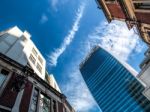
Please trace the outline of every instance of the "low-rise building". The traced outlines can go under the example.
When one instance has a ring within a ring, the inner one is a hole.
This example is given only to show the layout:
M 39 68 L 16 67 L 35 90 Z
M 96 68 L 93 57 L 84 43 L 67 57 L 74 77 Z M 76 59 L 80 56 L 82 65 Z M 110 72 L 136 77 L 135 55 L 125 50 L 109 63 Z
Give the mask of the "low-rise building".
M 40 52 L 30 38 L 32 36 L 26 31 L 23 32 L 16 26 L 0 33 L 0 53 L 1 53 L 16 61 L 21 64 L 25 66 L 28 65 L 32 66 L 31 67 L 38 76 L 43 79 L 45 78 L 45 72 L 46 62 L 44 58 Z
M 44 58 L 40 52 L 30 38 L 30 34 L 27 31 L 23 32 L 17 27 L 16 26 L 14 27 L 9 29 L 5 31 L 0 33 L 0 112 L 75 112 L 71 105 L 68 102 L 65 95 L 61 93 L 61 92 L 57 83 L 53 75 L 49 75 L 45 70 L 46 64 L 46 62 Z M 49 80 L 45 80 L 46 73 Z
M 8 57 L 0 53 L 0 111 L 3 112 L 75 112 L 74 110 L 68 102 L 65 95 L 59 92 L 51 86 L 44 80 L 39 77 L 32 69 L 32 68 L 28 66 L 24 66 Z

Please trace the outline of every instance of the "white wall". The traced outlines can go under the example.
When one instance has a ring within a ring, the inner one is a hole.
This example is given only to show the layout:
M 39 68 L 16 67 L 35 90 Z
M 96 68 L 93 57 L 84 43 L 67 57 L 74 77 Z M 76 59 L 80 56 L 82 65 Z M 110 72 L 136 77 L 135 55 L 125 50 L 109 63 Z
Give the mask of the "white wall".
M 29 33 L 27 31 L 23 32 L 16 26 L 6 31 L 5 32 L 5 33 L 0 36 L 0 52 L 4 54 L 10 58 L 25 66 L 25 64 L 26 66 L 28 62 L 29 64 L 38 76 L 39 75 L 43 80 L 45 77 L 45 72 L 46 62 L 44 58 L 41 54 L 39 50 L 36 47 L 30 38 L 31 37 Z M 33 47 L 37 52 L 37 57 L 35 56 L 34 56 L 36 60 L 34 65 L 33 63 L 32 63 L 29 58 L 31 54 L 35 55 L 32 52 Z M 38 70 L 36 66 L 38 62 L 39 64 L 42 68 L 41 74 Z M 38 61 L 38 55 L 43 61 L 42 65 L 39 60 Z
M 49 74 L 49 77 L 50 85 L 55 89 L 61 93 L 61 91 L 52 73 L 50 76 Z

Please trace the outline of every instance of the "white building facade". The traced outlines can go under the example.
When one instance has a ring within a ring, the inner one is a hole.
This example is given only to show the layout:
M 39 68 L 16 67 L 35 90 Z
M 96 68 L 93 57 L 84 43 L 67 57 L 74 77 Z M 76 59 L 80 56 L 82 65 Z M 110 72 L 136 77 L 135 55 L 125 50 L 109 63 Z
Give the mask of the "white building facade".
M 46 61 L 40 52 L 34 44 L 30 38 L 30 34 L 26 31 L 22 32 L 17 26 L 14 27 L 9 29 L 3 32 L 0 32 L 0 112 L 75 112 L 74 110 L 67 100 L 65 95 L 61 93 L 61 92 L 57 83 L 53 75 L 49 75 L 47 71 L 45 70 L 46 68 Z
M 47 73 L 46 79 L 47 83 L 59 92 L 61 93 L 61 91 L 55 79 L 53 74 L 49 74 Z
M 45 72 L 46 62 L 44 58 L 40 52 L 30 38 L 32 36 L 26 31 L 22 32 L 17 26 L 14 27 L 9 29 L 5 31 L 0 33 L 0 52 L 5 55 L 21 64 L 22 65 L 26 66 L 28 63 L 34 71 L 40 78 L 44 79 L 45 77 Z

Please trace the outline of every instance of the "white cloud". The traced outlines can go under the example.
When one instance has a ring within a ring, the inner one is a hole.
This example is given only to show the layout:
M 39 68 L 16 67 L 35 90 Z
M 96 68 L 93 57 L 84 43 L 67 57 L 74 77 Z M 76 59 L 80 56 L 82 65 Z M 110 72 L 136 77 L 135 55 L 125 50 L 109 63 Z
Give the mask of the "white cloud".
M 42 24 L 46 23 L 48 20 L 48 16 L 47 18 L 46 14 L 44 14 L 41 16 L 40 23 Z
M 66 69 L 66 74 L 68 74 L 69 78 L 69 79 L 66 83 L 65 85 L 64 83 L 62 89 L 65 94 L 67 95 L 67 99 L 69 100 L 71 104 L 75 109 L 78 112 L 91 112 L 91 109 L 93 109 L 93 107 L 97 106 L 98 109 L 98 107 L 95 101 L 91 95 L 89 91 L 82 78 L 81 74 L 79 70 L 79 65 L 81 61 L 81 57 L 80 59 L 76 59 L 72 62 L 70 67 L 69 68 L 71 69 Z M 87 53 L 87 49 L 83 50 L 82 48 L 78 48 L 81 50 L 78 52 L 80 56 L 81 55 L 81 51 L 85 56 Z
M 96 103 L 93 99 L 84 82 L 81 77 L 81 75 L 79 71 L 78 65 L 77 63 L 79 62 L 75 62 L 75 64 L 73 68 L 72 66 L 73 70 L 72 68 L 71 73 L 69 76 L 69 79 L 67 83 L 68 84 L 63 85 L 63 88 L 62 88 L 66 94 L 70 102 L 77 112 L 90 112 L 90 108 L 91 110 L 96 104 Z
M 69 44 L 70 46 L 70 44 L 74 38 L 77 31 L 78 31 L 80 24 L 79 26 L 80 22 L 80 21 L 83 15 L 85 7 L 85 4 L 81 4 L 81 5 L 78 10 L 76 14 L 75 20 L 73 25 L 72 28 L 64 39 L 60 47 L 54 50 L 54 52 L 52 52 L 49 56 L 49 64 L 55 66 L 57 65 L 57 61 L 60 56 L 66 49 Z
M 65 75 L 70 78 L 69 79 L 63 86 L 62 90 L 67 96 L 70 102 L 77 112 L 91 112 L 91 109 L 95 107 L 97 105 L 96 104 L 88 90 L 81 76 L 81 74 L 79 70 L 79 65 L 87 55 L 93 47 L 94 46 L 99 44 L 100 45 L 108 50 L 112 53 L 116 55 L 120 58 L 125 61 L 127 61 L 130 55 L 133 54 L 140 53 L 143 48 L 141 41 L 138 36 L 133 30 L 129 31 L 126 26 L 125 23 L 117 21 L 113 21 L 112 23 L 108 24 L 107 22 L 103 22 L 96 27 L 95 28 L 85 39 L 84 41 L 79 42 L 80 45 L 82 45 L 78 47 L 78 52 L 75 53 L 78 54 L 78 55 L 76 59 L 73 59 L 76 61 L 71 62 L 71 65 L 69 65 L 69 69 L 66 70 Z
M 101 23 L 100 25 L 96 27 L 93 33 L 89 35 L 89 36 L 91 43 L 92 47 L 94 44 L 98 44 L 100 45 L 122 60 L 125 61 L 127 61 L 130 55 L 134 53 L 138 53 L 142 51 L 143 47 L 143 43 L 141 43 L 141 41 L 139 37 L 135 32 L 136 32 L 135 29 L 133 29 L 129 31 L 125 23 L 120 21 L 113 21 L 109 24 L 105 22 Z
M 60 1 L 56 0 L 49 0 L 50 5 L 54 11 L 57 11 L 58 9 L 58 5 L 63 5 L 67 3 L 68 3 L 69 0 L 64 0 Z
M 51 4 L 52 7 L 54 7 L 52 8 L 56 10 L 57 8 L 56 9 L 58 2 L 58 0 L 50 0 Z

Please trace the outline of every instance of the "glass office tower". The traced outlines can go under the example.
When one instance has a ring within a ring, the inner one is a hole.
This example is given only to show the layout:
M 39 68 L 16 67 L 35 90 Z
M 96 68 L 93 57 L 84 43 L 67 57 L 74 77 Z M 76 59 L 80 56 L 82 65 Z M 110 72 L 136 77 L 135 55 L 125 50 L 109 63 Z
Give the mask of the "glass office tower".
M 130 69 L 128 64 L 128 66 L 119 61 L 105 50 L 99 47 L 95 47 L 93 50 L 86 59 L 80 66 L 80 70 L 85 81 L 88 87 L 96 101 L 99 106 L 102 110 L 104 112 L 150 112 L 150 102 L 142 93 L 145 88 L 143 84 L 136 79 L 135 74 L 131 68 Z

